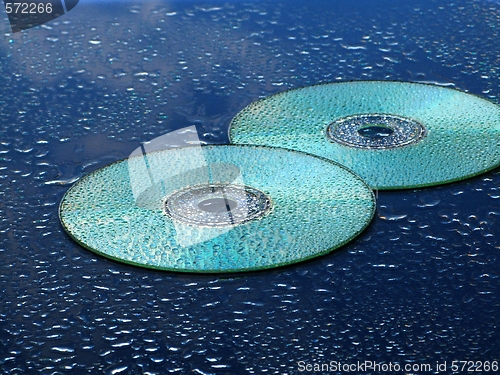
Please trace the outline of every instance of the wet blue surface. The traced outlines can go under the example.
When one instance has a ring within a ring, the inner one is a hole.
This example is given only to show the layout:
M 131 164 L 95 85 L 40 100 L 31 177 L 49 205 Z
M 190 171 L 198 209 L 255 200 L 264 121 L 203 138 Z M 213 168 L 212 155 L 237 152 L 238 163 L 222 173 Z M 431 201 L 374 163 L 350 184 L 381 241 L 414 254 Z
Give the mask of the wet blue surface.
M 145 270 L 103 259 L 75 244 L 62 230 L 57 215 L 58 202 L 70 185 L 84 174 L 129 155 L 141 143 L 175 129 L 196 124 L 206 143 L 226 143 L 229 120 L 249 102 L 286 89 L 324 82 L 367 79 L 431 82 L 464 90 L 499 103 L 500 9 L 498 2 L 465 0 L 446 2 L 425 0 L 420 2 L 320 2 L 144 2 L 138 5 L 82 3 L 68 14 L 47 25 L 15 34 L 3 34 L 0 49 L 0 291 L 0 371 L 4 374 L 120 373 L 127 374 L 298 374 L 298 363 L 377 361 L 381 363 L 419 364 L 458 360 L 499 361 L 500 169 L 463 182 L 433 188 L 378 193 L 377 216 L 369 228 L 356 240 L 332 254 L 294 266 L 252 274 L 199 276 Z

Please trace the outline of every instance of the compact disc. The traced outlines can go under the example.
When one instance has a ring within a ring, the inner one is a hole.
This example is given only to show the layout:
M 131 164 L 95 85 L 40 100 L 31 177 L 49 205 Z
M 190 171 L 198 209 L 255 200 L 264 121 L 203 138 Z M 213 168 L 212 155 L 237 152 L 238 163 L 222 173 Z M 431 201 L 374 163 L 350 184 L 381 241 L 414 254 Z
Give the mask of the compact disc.
M 488 171 L 500 165 L 500 107 L 482 98 L 453 89 L 427 84 L 375 81 L 360 81 L 316 85 L 282 92 L 252 103 L 235 116 L 230 125 L 229 136 L 234 144 L 254 144 L 281 147 L 305 152 L 335 161 L 352 170 L 364 179 L 374 189 L 393 189 L 429 186 L 461 180 Z
M 72 238 L 87 249 L 118 261 L 155 269 L 190 272 L 228 272 L 258 270 L 290 264 L 330 252 L 356 237 L 368 224 L 373 217 L 375 206 L 374 195 L 363 180 L 344 167 L 325 159 L 294 151 L 260 146 L 215 145 L 199 147 L 187 147 L 158 151 L 134 156 L 102 168 L 82 178 L 67 191 L 60 204 L 59 213 L 63 227 Z

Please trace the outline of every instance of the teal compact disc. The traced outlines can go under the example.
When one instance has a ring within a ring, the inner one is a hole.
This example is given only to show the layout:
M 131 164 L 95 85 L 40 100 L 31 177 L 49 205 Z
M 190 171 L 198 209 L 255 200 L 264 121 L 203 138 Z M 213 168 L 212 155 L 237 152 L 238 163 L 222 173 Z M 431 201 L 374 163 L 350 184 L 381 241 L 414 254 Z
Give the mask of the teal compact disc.
M 291 264 L 327 253 L 355 238 L 368 225 L 374 214 L 375 202 L 373 193 L 363 180 L 339 164 L 300 152 L 260 146 L 217 145 L 212 146 L 176 148 L 137 155 L 102 168 L 82 178 L 69 189 L 62 199 L 59 210 L 60 219 L 65 230 L 72 238 L 87 249 L 117 261 L 154 269 L 189 272 L 228 272 L 258 270 Z
M 325 84 L 295 89 L 273 95 L 252 103 L 235 116 L 230 125 L 229 136 L 234 144 L 254 144 L 280 147 L 301 151 L 326 158 L 344 165 L 362 177 L 374 189 L 394 189 L 430 186 L 456 181 L 480 174 L 500 165 L 500 107 L 482 98 L 453 89 L 428 84 L 376 81 L 359 81 Z

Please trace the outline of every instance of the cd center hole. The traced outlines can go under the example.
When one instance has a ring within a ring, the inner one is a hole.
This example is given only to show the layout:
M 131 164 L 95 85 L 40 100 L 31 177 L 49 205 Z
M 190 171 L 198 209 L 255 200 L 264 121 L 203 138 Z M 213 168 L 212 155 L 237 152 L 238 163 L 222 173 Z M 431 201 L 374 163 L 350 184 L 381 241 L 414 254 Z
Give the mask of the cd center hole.
M 224 212 L 228 212 L 234 209 L 238 206 L 237 202 L 230 199 L 224 198 L 209 198 L 211 199 L 206 199 L 198 203 L 198 207 L 201 211 L 219 213 Z
M 393 129 L 383 124 L 369 124 L 371 125 L 367 125 L 363 126 L 357 130 L 359 135 L 360 135 L 367 138 L 374 139 L 382 139 L 391 135 L 395 132 L 394 131 Z

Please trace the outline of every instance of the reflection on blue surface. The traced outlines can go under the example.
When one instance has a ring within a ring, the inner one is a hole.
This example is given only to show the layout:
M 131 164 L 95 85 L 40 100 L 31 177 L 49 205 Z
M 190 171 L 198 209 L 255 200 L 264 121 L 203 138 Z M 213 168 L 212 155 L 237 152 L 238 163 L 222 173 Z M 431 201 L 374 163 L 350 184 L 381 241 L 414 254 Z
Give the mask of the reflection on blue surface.
M 251 373 L 298 374 L 297 362 L 377 360 L 385 362 L 414 363 L 460 360 L 495 360 L 500 350 L 498 332 L 499 288 L 500 178 L 499 169 L 467 181 L 436 188 L 379 193 L 375 221 L 361 237 L 338 252 L 307 263 L 253 275 L 193 277 L 139 269 L 99 258 L 72 242 L 59 225 L 56 208 L 63 194 L 77 178 L 110 162 L 125 158 L 144 141 L 178 128 L 196 125 L 206 143 L 226 143 L 227 124 L 238 111 L 254 100 L 290 88 L 331 81 L 370 79 L 432 82 L 465 90 L 500 103 L 498 57 L 500 53 L 498 3 L 477 0 L 448 3 L 427 0 L 420 2 L 294 2 L 139 2 L 122 7 L 82 1 L 72 12 L 42 27 L 3 36 L 0 51 L 0 123 L 0 287 L 2 291 L 0 314 L 0 367 L 4 373 L 175 373 L 238 374 Z

